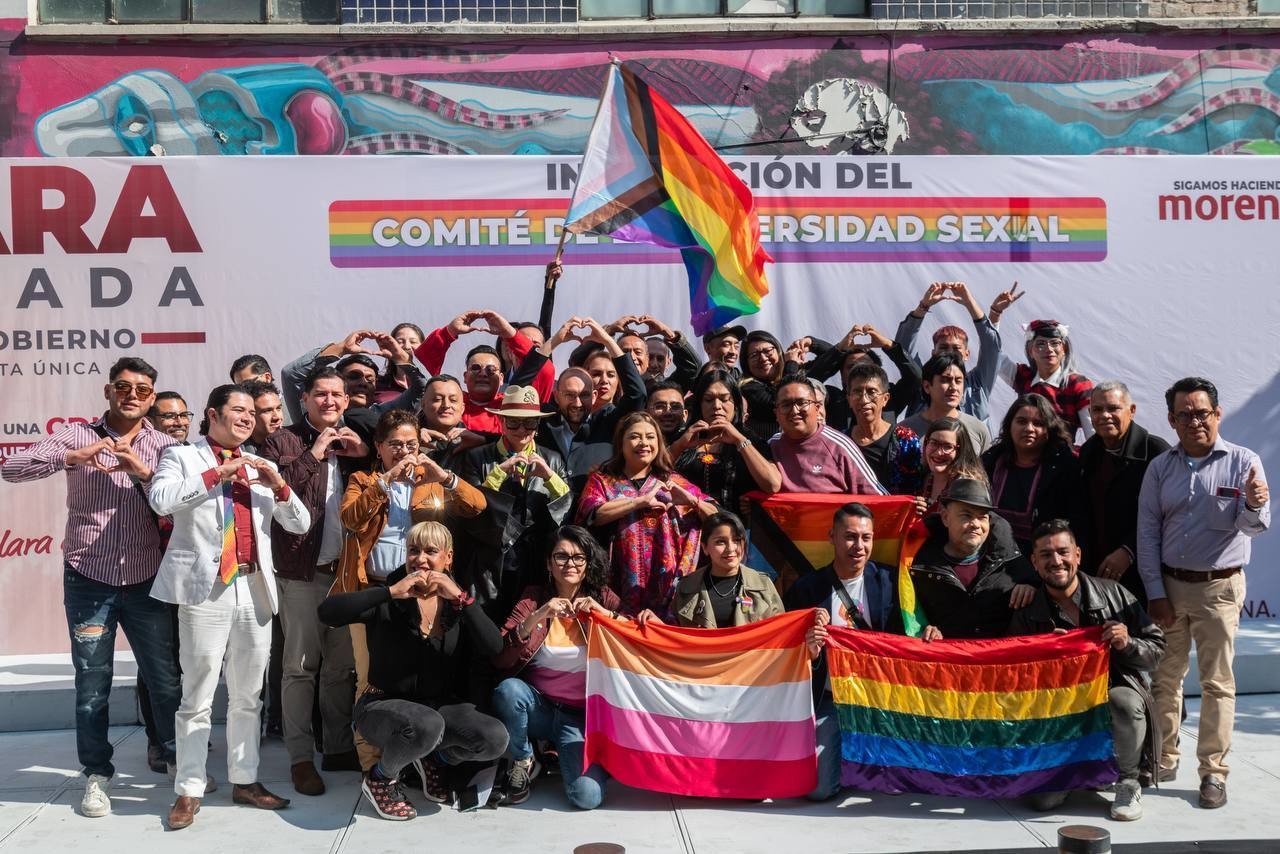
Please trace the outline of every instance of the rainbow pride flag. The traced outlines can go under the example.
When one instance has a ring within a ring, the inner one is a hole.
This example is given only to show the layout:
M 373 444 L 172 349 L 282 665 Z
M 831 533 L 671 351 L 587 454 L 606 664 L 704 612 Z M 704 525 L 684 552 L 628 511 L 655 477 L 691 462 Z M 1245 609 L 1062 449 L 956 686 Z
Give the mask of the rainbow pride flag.
M 844 495 L 752 492 L 747 495 L 752 504 L 751 523 L 751 542 L 779 574 L 775 585 L 783 593 L 799 575 L 813 571 L 831 562 L 833 555 L 829 534 L 835 510 L 853 500 L 865 505 L 873 512 L 875 533 L 871 560 L 897 568 L 897 593 L 907 635 L 919 636 L 926 622 L 917 602 L 909 571 L 912 559 L 927 537 L 927 533 L 915 510 L 912 496 Z
M 826 656 L 842 739 L 842 783 L 857 789 L 895 793 L 909 792 L 968 797 L 1001 798 L 1108 785 L 1117 779 L 1108 708 L 1109 647 L 1101 641 L 1101 626 L 1064 633 L 993 640 L 924 642 L 916 639 L 831 627 Z
M 624 785 L 689 796 L 756 799 L 801 796 L 816 787 L 817 765 L 810 660 L 803 639 L 814 618 L 812 610 L 790 612 L 746 626 L 711 630 L 652 624 L 646 628 L 593 615 L 588 645 L 585 766 L 598 763 Z
M 690 281 L 692 326 L 699 335 L 758 310 L 768 288 L 763 265 L 772 260 L 760 244 L 760 226 L 752 193 L 689 122 L 624 63 L 613 63 L 591 132 L 564 227 L 573 233 L 609 236 L 618 240 L 680 249 Z

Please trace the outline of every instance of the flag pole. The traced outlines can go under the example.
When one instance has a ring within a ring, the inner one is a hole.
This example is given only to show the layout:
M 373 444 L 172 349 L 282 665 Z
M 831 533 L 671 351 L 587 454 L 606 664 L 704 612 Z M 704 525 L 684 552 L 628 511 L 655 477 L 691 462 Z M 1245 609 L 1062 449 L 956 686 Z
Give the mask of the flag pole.
M 546 337 L 550 337 L 556 285 L 560 276 L 552 274 L 550 264 L 544 279 L 544 289 L 538 324 Z M 562 227 L 552 264 L 558 265 L 561 261 L 568 232 L 568 208 L 566 214 L 566 221 Z M 604 97 L 608 90 L 611 75 L 607 73 L 603 84 L 599 101 L 603 103 Z M 599 105 L 588 135 L 588 141 L 590 141 L 600 114 Z M 580 167 L 569 202 L 570 207 L 576 194 L 581 172 Z M 621 61 L 617 57 L 610 55 L 610 66 L 620 65 Z

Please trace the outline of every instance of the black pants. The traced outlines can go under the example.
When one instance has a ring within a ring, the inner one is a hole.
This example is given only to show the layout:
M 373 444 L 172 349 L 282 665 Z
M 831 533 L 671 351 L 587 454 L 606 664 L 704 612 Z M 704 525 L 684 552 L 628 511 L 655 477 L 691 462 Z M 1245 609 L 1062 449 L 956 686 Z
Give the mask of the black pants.
M 136 679 L 136 693 L 145 733 L 149 748 L 163 745 L 158 734 L 152 709 L 150 693 L 139 668 Z M 176 605 L 165 603 L 165 607 L 172 613 L 173 645 L 172 649 L 174 665 L 180 675 L 178 644 L 178 609 Z
M 477 711 L 473 704 L 465 703 L 441 706 L 437 709 L 413 701 L 366 696 L 356 704 L 353 723 L 365 740 L 381 750 L 381 768 L 387 775 L 397 776 L 404 767 L 438 749 L 443 759 L 451 766 L 469 761 L 484 762 L 494 761 L 504 754 L 508 741 L 507 729 L 501 721 Z

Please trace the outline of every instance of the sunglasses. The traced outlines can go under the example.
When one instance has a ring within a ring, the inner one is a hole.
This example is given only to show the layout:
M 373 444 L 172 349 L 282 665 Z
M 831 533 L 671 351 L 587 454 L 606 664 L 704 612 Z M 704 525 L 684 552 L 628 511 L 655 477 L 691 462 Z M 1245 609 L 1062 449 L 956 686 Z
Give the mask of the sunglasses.
M 146 399 L 150 397 L 154 390 L 152 386 L 141 384 L 135 384 L 122 380 L 113 382 L 111 386 L 117 397 L 122 398 L 127 398 L 132 392 L 138 399 Z
M 538 428 L 540 419 L 536 418 L 526 418 L 504 417 L 503 422 L 507 429 L 514 430 L 535 430 Z

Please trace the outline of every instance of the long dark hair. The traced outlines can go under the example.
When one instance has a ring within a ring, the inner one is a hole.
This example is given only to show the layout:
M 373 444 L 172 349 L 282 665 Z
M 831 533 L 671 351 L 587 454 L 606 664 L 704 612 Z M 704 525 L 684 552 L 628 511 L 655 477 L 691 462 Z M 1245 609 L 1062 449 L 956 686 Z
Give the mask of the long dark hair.
M 615 429 L 613 439 L 613 455 L 599 469 L 605 473 L 617 477 L 625 477 L 625 459 L 622 449 L 623 438 L 630 427 L 639 422 L 644 422 L 652 426 L 656 434 L 657 452 L 650 466 L 650 473 L 664 477 L 672 473 L 674 468 L 668 452 L 661 428 L 651 414 L 643 411 L 629 413 L 620 421 Z
M 207 436 L 210 425 L 207 410 L 212 409 L 219 412 L 226 405 L 233 394 L 244 394 L 252 398 L 252 394 L 243 384 L 225 384 L 214 387 L 210 392 L 199 428 L 199 435 Z
M 1042 459 L 1060 447 L 1070 447 L 1073 443 L 1072 436 L 1065 423 L 1057 414 L 1047 398 L 1037 393 L 1024 393 L 1017 397 L 1007 411 L 1002 421 L 998 441 L 990 448 L 994 456 L 1011 456 L 1013 451 L 1010 432 L 1012 423 L 1017 413 L 1021 408 L 1030 407 L 1034 408 L 1047 425 L 1048 437 L 1042 455 Z
M 732 420 L 733 425 L 740 430 L 744 429 L 744 415 L 745 409 L 744 400 L 739 387 L 732 374 L 724 370 L 710 370 L 700 375 L 695 382 L 692 393 L 692 402 L 696 407 L 697 418 L 690 418 L 691 422 L 701 419 L 701 410 L 703 398 L 710 386 L 718 383 L 723 385 L 728 389 L 734 403 L 734 416 Z
M 550 572 L 551 555 L 559 542 L 566 541 L 578 547 L 588 558 L 581 592 L 599 600 L 600 593 L 607 587 L 610 573 L 607 557 L 603 549 L 585 528 L 575 525 L 565 525 L 554 531 L 548 540 L 546 548 L 546 559 L 548 567 L 547 588 L 542 601 L 544 603 L 555 595 L 555 584 Z

